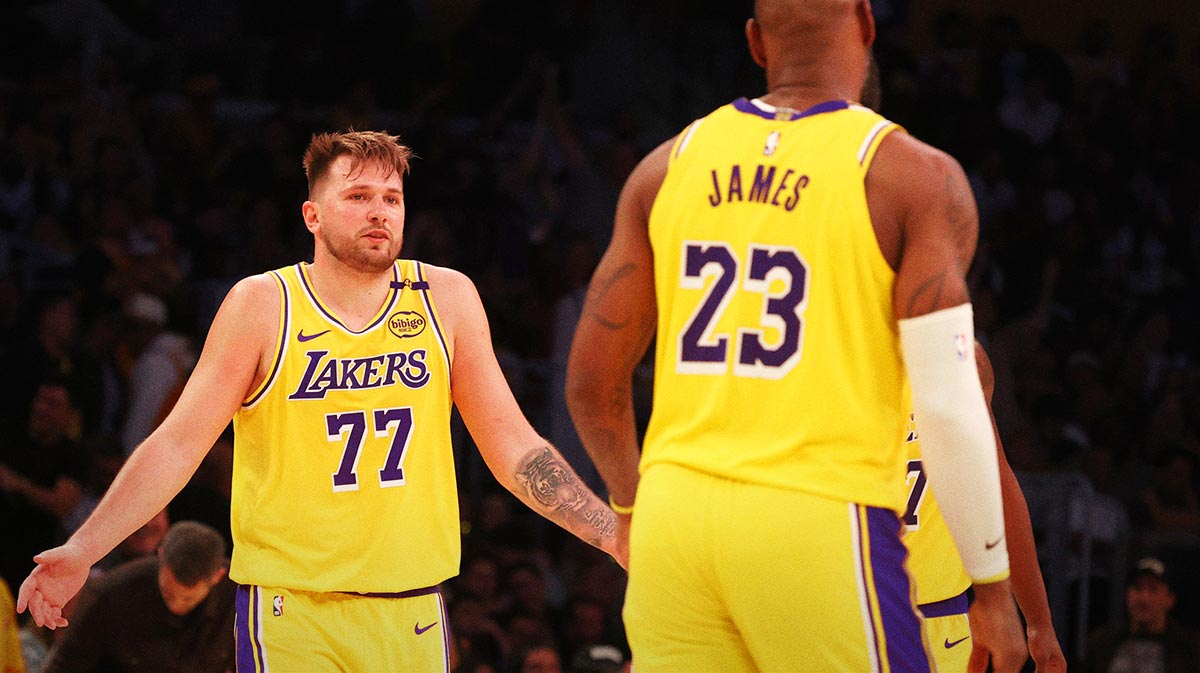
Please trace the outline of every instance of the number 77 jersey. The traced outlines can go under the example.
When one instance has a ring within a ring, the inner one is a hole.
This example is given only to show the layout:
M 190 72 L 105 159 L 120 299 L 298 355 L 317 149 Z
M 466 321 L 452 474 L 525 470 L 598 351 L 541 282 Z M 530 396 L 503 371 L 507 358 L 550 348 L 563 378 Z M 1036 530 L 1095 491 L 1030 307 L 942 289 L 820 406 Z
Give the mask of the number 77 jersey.
M 306 263 L 269 272 L 281 291 L 280 328 L 271 373 L 234 416 L 235 443 L 231 518 L 234 546 L 229 577 L 240 583 L 319 592 L 397 592 L 433 586 L 457 573 L 460 558 L 459 523 L 454 467 L 449 430 L 452 401 L 449 380 L 449 355 L 421 263 L 400 259 L 393 267 L 394 282 L 377 315 L 362 330 L 351 331 L 315 293 Z
M 868 109 L 841 101 L 826 102 L 802 112 L 769 106 L 757 100 L 740 99 L 691 124 L 675 141 L 666 175 L 648 219 L 654 257 L 658 315 L 654 405 L 642 459 L 643 470 L 656 463 L 672 463 L 737 480 L 810 492 L 856 503 L 902 510 L 904 493 L 902 434 L 908 395 L 892 302 L 894 273 L 880 252 L 867 208 L 864 178 L 881 139 L 898 127 Z

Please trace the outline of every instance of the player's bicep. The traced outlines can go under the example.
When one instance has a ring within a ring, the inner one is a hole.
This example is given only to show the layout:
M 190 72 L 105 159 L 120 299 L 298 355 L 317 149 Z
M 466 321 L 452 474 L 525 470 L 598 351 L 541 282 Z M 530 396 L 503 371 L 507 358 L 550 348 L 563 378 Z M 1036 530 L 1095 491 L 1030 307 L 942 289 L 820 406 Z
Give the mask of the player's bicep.
M 901 248 L 894 293 L 894 307 L 897 319 L 915 317 L 970 302 L 965 276 L 974 256 L 978 233 L 978 217 L 974 200 L 967 178 L 958 162 L 948 155 L 904 134 L 892 134 L 882 144 L 875 160 L 903 172 L 895 184 L 894 197 L 900 201 Z

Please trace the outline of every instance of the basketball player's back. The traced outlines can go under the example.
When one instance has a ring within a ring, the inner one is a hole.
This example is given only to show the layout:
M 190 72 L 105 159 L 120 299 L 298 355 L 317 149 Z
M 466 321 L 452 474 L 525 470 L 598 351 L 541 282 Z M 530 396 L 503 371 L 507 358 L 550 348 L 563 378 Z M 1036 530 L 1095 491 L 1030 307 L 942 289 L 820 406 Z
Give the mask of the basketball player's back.
M 897 345 L 892 300 L 894 273 L 881 256 L 867 209 L 863 180 L 879 142 L 898 127 L 864 107 L 833 100 L 802 111 L 771 107 L 757 100 L 740 99 L 691 124 L 677 139 L 649 221 L 660 315 L 656 369 L 656 401 L 646 441 L 643 469 L 658 463 L 672 463 L 716 475 L 893 509 L 900 508 L 904 481 L 893 466 L 900 462 L 906 383 Z

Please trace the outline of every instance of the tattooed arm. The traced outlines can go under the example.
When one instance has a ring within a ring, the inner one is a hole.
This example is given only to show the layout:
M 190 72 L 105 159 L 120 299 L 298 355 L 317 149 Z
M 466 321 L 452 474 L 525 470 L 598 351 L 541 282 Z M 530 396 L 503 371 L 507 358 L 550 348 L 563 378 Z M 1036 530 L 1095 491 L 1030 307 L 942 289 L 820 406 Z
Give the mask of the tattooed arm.
M 626 564 L 624 552 L 617 547 L 615 516 L 609 507 L 587 488 L 563 458 L 529 423 L 513 396 L 494 354 L 487 317 L 474 284 L 458 271 L 426 265 L 432 290 L 452 349 L 451 386 L 453 400 L 489 468 L 500 483 L 532 509 L 586 542 L 614 556 L 622 566 Z
M 634 369 L 644 355 L 655 332 L 657 321 L 652 252 L 647 227 L 651 206 L 664 177 L 673 140 L 668 141 L 650 153 L 633 171 L 623 190 L 618 203 L 612 239 L 590 283 L 568 362 L 566 393 L 568 407 L 583 444 L 604 479 L 614 502 L 622 506 L 633 506 L 638 480 L 639 449 L 633 405 L 632 380 Z M 623 527 L 621 541 L 625 540 Z

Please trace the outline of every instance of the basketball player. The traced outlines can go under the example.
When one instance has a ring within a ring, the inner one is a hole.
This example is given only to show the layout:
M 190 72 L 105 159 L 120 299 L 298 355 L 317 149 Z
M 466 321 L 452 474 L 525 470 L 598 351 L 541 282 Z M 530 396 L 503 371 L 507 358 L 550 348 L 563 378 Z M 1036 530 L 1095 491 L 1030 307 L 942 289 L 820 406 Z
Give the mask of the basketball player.
M 958 554 L 924 473 L 915 423 L 906 434 L 909 495 L 902 521 L 905 525 L 904 541 L 909 550 L 908 568 L 914 580 L 919 612 L 923 619 L 929 644 L 938 672 L 945 673 L 966 670 L 970 653 L 967 590 L 971 582 L 958 559 Z M 1047 600 L 1028 511 L 1020 486 L 1006 458 L 997 431 L 996 436 L 1005 522 L 1014 594 L 1025 618 L 1028 647 L 1039 673 L 1062 673 L 1066 671 L 1066 661 L 1056 636 Z M 985 351 L 977 341 L 975 345 L 976 362 L 989 411 L 994 385 L 993 370 Z
M 239 584 L 236 627 L 239 671 L 382 670 L 445 671 L 448 665 L 446 612 L 437 585 L 458 572 L 460 556 L 459 518 L 450 434 L 451 405 L 456 405 L 494 476 L 529 506 L 584 540 L 617 556 L 614 513 L 584 487 L 556 450 L 536 434 L 520 411 L 495 359 L 484 309 L 472 282 L 459 272 L 398 258 L 404 225 L 404 180 L 411 152 L 396 137 L 373 131 L 314 135 L 304 159 L 310 194 L 302 209 L 304 223 L 315 238 L 314 260 L 243 279 L 230 291 L 213 322 L 200 361 L 173 411 L 130 458 L 93 514 L 65 545 L 43 553 L 19 592 L 19 609 L 29 608 L 38 625 L 65 626 L 61 607 L 81 587 L 90 566 L 165 505 L 185 483 L 232 417 L 236 434 L 231 518 L 234 546 L 229 575 Z
M 995 444 L 974 360 L 972 316 L 964 275 L 974 253 L 978 223 L 969 187 L 959 164 L 853 101 L 864 84 L 875 27 L 867 0 L 759 0 L 746 30 L 752 56 L 766 71 L 769 93 L 756 100 L 739 99 L 696 121 L 643 159 L 623 188 L 610 246 L 593 278 L 569 363 L 568 400 L 581 437 L 605 480 L 630 547 L 630 575 L 623 617 L 639 671 L 929 671 L 931 666 L 911 597 L 898 515 L 904 502 L 902 433 L 911 407 L 921 421 L 926 467 L 974 589 L 971 670 L 1017 671 L 1027 657 L 1010 588 Z M 630 393 L 632 369 L 656 337 L 655 404 L 640 457 Z

